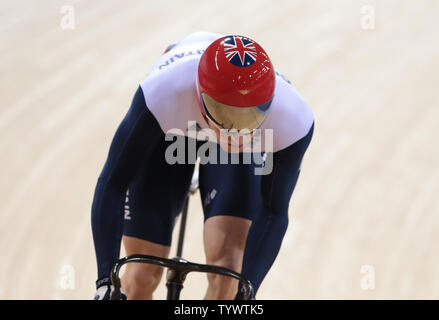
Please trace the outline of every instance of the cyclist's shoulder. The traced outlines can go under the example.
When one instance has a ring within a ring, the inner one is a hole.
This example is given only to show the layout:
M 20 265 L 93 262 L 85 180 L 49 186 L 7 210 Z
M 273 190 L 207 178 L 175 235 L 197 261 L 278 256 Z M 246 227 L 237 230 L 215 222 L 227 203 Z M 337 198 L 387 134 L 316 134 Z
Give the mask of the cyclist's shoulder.
M 180 41 L 169 46 L 163 55 L 155 63 L 145 78 L 141 83 L 142 88 L 144 91 L 146 99 L 151 99 L 153 94 L 158 98 L 161 96 L 166 99 L 173 95 L 182 93 L 188 90 L 192 92 L 196 75 L 199 60 L 206 47 L 220 35 L 206 32 L 197 32 L 189 35 Z
M 140 84 L 142 88 L 148 108 L 154 112 L 167 112 L 178 106 L 179 108 L 184 110 L 186 105 L 189 107 L 193 105 L 195 82 L 199 60 L 206 47 L 221 35 L 208 32 L 195 32 L 182 39 L 182 40 L 170 46 L 166 52 L 162 55 L 154 65 L 144 80 Z
M 289 80 L 279 73 L 277 73 L 275 95 L 268 115 L 262 126 L 263 129 L 273 129 L 274 150 L 279 150 L 291 145 L 305 136 L 309 131 L 314 121 L 314 115 L 310 107 L 303 97 L 299 93 L 295 86 Z
M 286 76 L 277 71 L 276 72 L 276 84 L 274 97 L 273 104 L 277 105 L 278 111 L 289 113 L 296 112 L 311 112 L 311 108 L 300 93 L 293 82 L 289 80 Z
M 168 74 L 177 73 L 180 71 L 181 67 L 186 65 L 197 66 L 200 58 L 205 49 L 214 41 L 222 35 L 203 31 L 190 34 L 181 40 L 168 45 L 165 51 L 158 59 L 149 72 L 148 76 L 165 76 Z

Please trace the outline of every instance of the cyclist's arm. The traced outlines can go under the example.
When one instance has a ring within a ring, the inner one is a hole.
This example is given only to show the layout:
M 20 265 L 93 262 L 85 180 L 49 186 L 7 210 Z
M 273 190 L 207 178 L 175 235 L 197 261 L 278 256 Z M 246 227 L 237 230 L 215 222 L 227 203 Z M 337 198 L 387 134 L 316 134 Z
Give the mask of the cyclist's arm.
M 126 193 L 130 183 L 141 167 L 147 165 L 146 161 L 152 150 L 159 140 L 163 137 L 163 133 L 156 119 L 146 106 L 142 90 L 139 86 L 135 94 L 130 108 L 117 130 L 113 138 L 107 159 L 98 180 L 95 190 L 92 208 L 92 229 L 98 269 L 98 278 L 108 276 L 112 266 L 119 258 L 122 233 L 123 229 L 123 211 Z
M 262 192 L 263 206 L 258 214 L 254 215 L 252 226 L 249 232 L 243 260 L 242 273 L 247 279 L 251 281 L 256 292 L 271 267 L 277 256 L 285 233 L 288 225 L 288 209 L 289 203 L 300 173 L 300 166 L 304 155 L 311 141 L 313 132 L 313 125 L 306 135 L 302 138 L 286 148 L 275 152 L 271 155 L 267 156 L 268 161 L 273 161 L 271 173 L 262 176 Z M 240 291 L 235 299 L 242 299 L 242 291 Z
M 262 177 L 262 193 L 264 196 L 264 202 L 266 207 L 274 214 L 281 214 L 288 210 L 288 205 L 300 173 L 300 166 L 304 155 L 312 139 L 314 124 L 313 124 L 307 135 L 302 138 L 290 146 L 274 153 L 273 156 L 273 171 L 268 175 Z

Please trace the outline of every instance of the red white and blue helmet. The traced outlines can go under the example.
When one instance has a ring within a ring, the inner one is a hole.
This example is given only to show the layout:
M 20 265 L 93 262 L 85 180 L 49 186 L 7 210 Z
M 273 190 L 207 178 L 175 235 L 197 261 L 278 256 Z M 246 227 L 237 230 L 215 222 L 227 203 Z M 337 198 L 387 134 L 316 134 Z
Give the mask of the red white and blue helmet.
M 249 38 L 237 35 L 228 35 L 217 40 L 210 44 L 201 57 L 198 68 L 197 85 L 198 97 L 202 114 L 218 127 L 226 129 L 247 129 L 251 131 L 259 127 L 265 118 L 274 96 L 275 84 L 275 72 L 272 64 L 267 54 L 259 44 Z

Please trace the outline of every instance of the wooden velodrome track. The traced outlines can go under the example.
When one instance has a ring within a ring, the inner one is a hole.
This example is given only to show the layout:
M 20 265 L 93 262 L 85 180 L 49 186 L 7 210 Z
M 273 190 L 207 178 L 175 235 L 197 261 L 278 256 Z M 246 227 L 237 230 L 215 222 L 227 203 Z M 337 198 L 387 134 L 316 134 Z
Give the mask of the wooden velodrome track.
M 366 299 L 439 298 L 439 260 L 437 246 L 439 239 L 439 151 L 437 139 L 439 134 L 438 78 L 439 68 L 439 48 L 437 38 L 439 1 L 360 0 L 266 1 L 128 1 L 68 1 L 75 11 L 75 29 L 61 29 L 63 1 L 33 1 L 1 0 L 0 5 L 0 240 L 0 299 L 89 299 L 93 297 L 96 268 L 90 223 L 90 208 L 96 180 L 105 159 L 113 133 L 126 111 L 137 86 L 166 46 L 197 30 L 248 35 L 262 44 L 278 69 L 290 79 L 313 108 L 316 118 L 315 136 L 304 161 L 301 176 L 290 205 L 290 225 L 277 261 L 261 287 L 258 299 Z M 200 200 L 197 195 L 191 202 L 184 256 L 195 262 L 204 262 L 202 242 L 202 216 Z M 205 275 L 188 276 L 182 298 L 198 299 L 203 296 L 206 285 Z M 365 5 L 372 5 L 375 12 L 375 28 L 367 31 L 363 27 Z M 164 299 L 165 289 L 162 285 L 155 296 Z

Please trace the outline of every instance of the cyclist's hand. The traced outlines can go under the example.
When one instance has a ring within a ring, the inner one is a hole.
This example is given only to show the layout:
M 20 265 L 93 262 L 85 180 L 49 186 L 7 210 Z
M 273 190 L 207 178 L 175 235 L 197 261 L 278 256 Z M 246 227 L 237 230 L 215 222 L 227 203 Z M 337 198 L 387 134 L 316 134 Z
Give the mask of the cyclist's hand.
M 94 300 L 110 300 L 111 295 L 114 290 L 114 286 L 111 283 L 111 281 L 109 277 L 105 277 L 101 278 L 96 281 L 96 286 L 97 290 L 95 295 Z M 121 289 L 121 300 L 127 300 L 127 297 L 123 291 Z

